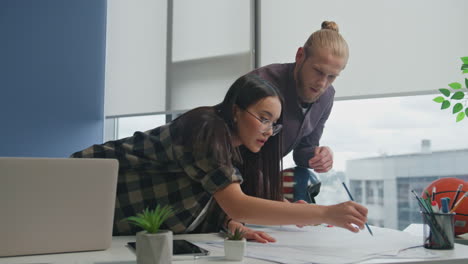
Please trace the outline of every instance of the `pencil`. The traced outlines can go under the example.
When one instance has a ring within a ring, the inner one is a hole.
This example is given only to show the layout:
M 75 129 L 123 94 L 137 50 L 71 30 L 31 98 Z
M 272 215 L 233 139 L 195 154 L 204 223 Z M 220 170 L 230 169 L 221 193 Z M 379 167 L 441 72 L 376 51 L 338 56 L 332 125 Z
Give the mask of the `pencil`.
M 450 209 L 453 209 L 456 203 L 460 193 L 463 187 L 464 187 L 463 184 L 460 184 L 457 189 L 455 197 L 453 200 L 452 205 Z
M 344 182 L 342 182 L 343 185 L 351 201 L 355 201 L 354 200 L 349 190 Z M 373 236 L 373 233 L 370 228 L 368 224 L 366 222 L 365 225 L 371 235 Z
M 420 198 L 414 190 L 411 190 L 411 191 L 415 197 L 422 211 L 423 211 L 429 214 L 431 213 L 425 204 L 425 203 L 422 198 Z
M 454 212 L 460 205 L 464 199 L 464 198 L 468 196 L 468 192 L 466 192 L 456 203 L 453 208 L 453 209 L 450 210 L 450 213 Z

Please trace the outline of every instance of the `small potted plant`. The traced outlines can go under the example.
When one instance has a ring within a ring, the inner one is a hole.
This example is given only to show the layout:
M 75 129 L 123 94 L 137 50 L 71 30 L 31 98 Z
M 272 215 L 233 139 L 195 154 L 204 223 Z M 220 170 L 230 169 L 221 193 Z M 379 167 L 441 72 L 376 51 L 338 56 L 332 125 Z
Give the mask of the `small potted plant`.
M 246 240 L 244 237 L 244 233 L 246 233 L 241 230 L 241 228 L 237 228 L 233 231 L 235 232 L 228 231 L 227 236 L 224 242 L 225 259 L 230 260 L 239 261 L 243 260 L 243 258 L 245 254 L 246 244 Z
M 468 99 L 468 80 L 466 77 L 464 81 L 465 85 L 465 88 L 463 88 L 463 84 L 458 82 L 454 82 L 447 85 L 451 88 L 443 88 L 439 89 L 440 93 L 444 96 L 437 96 L 433 101 L 441 104 L 441 110 L 448 109 L 453 104 L 452 114 L 456 115 L 456 122 L 463 120 L 466 116 L 468 120 L 468 105 L 467 107 Z M 461 57 L 462 63 L 461 69 L 463 74 L 468 73 L 468 57 Z
M 145 209 L 143 212 L 131 217 L 125 218 L 129 223 L 141 227 L 143 231 L 136 233 L 136 255 L 138 264 L 172 264 L 173 244 L 173 233 L 169 230 L 160 230 L 160 227 L 164 222 L 173 212 L 172 208 L 169 206 L 160 207 L 159 205 L 153 210 Z

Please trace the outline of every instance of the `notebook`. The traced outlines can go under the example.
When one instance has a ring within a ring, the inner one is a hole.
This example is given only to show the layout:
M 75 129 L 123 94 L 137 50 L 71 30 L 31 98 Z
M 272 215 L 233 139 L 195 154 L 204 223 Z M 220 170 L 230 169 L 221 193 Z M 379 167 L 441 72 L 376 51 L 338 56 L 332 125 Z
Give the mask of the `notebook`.
M 118 169 L 118 161 L 110 159 L 35 158 L 6 158 L 2 157 L 0 163 L 0 257 L 9 256 L 97 250 L 102 250 L 110 247 L 112 239 L 112 227 L 115 203 Z

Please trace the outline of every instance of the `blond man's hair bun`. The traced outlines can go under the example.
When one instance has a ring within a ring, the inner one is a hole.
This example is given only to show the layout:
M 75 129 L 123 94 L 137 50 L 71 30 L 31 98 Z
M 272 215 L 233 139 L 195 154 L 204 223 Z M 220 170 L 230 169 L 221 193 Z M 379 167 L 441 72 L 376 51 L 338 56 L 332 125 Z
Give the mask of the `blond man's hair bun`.
M 337 24 L 333 21 L 323 21 L 321 25 L 321 29 L 326 29 L 333 30 L 337 32 L 339 32 L 339 28 Z

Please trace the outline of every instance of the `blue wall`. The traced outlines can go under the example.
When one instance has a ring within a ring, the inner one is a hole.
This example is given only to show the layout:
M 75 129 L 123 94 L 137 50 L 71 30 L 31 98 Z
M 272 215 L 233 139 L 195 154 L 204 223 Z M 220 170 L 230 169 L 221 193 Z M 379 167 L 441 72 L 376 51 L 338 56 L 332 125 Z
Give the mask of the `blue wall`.
M 104 106 L 104 84 L 106 24 L 106 0 L 0 0 L 0 156 L 59 157 L 65 157 L 90 145 L 103 142 Z

